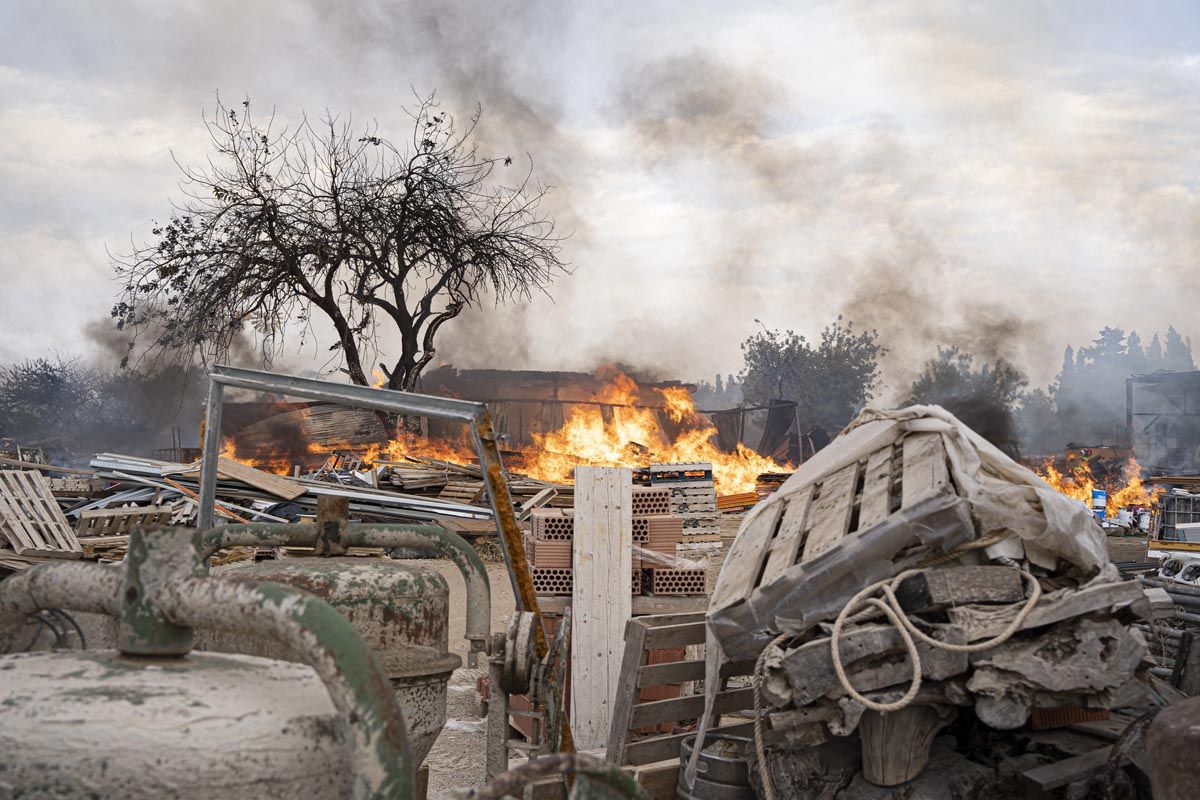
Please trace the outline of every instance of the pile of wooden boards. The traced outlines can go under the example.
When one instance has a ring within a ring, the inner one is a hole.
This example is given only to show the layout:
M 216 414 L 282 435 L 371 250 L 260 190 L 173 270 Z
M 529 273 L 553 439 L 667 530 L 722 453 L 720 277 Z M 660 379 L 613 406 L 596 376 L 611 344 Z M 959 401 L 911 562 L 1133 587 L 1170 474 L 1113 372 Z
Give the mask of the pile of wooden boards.
M 1079 711 L 1060 715 L 1069 722 L 1149 700 L 1139 674 L 1152 666 L 1137 622 L 1153 624 L 1171 605 L 1162 593 L 1122 579 L 1106 558 L 1102 531 L 1084 506 L 1055 493 L 941 409 L 918 407 L 897 412 L 869 412 L 747 516 L 720 575 L 707 618 L 727 663 L 763 658 L 762 699 L 768 708 L 772 749 L 767 765 L 778 773 L 778 796 L 833 796 L 824 779 L 814 779 L 813 752 L 853 750 L 855 767 L 870 785 L 895 786 L 916 779 L 930 761 L 932 740 L 957 716 L 991 732 L 1019 729 L 1064 707 Z

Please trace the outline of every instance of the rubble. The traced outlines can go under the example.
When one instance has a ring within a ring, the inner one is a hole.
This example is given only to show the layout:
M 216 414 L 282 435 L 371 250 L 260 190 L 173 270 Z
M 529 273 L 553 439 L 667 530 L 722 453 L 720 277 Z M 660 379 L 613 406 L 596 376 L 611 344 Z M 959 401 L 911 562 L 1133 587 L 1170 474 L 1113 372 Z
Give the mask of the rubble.
M 1103 532 L 1086 507 L 1061 496 L 938 407 L 914 407 L 894 412 L 867 411 L 746 517 L 718 580 L 708 613 L 708 687 L 720 663 L 756 658 L 762 716 L 756 734 L 768 753 L 764 769 L 779 779 L 778 797 L 842 797 L 945 796 L 958 781 L 954 796 L 975 797 L 996 778 L 995 762 L 981 761 L 964 732 L 1003 738 L 1017 751 L 1034 712 L 1079 708 L 1084 716 L 1146 705 L 1153 697 L 1145 629 L 1171 611 L 1161 595 L 1122 575 L 1108 562 Z M 924 777 L 932 758 L 939 773 Z M 941 735 L 949 745 L 934 748 Z M 943 737 L 952 726 L 958 737 Z

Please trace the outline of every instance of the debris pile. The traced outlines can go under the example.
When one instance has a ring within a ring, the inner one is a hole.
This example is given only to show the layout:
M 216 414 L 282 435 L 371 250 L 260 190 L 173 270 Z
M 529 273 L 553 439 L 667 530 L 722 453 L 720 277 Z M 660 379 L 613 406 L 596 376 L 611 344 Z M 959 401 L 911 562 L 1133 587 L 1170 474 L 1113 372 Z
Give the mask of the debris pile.
M 709 607 L 709 682 L 722 661 L 756 660 L 762 711 L 756 735 L 767 748 L 766 771 L 780 797 L 878 797 L 863 786 L 894 787 L 920 777 L 932 757 L 938 764 L 936 779 L 971 797 L 999 760 L 971 762 L 971 743 L 1011 731 L 1078 723 L 1146 702 L 1151 662 L 1139 623 L 1150 625 L 1173 610 L 1163 591 L 1124 580 L 1107 559 L 1103 532 L 1086 507 L 1057 493 L 938 407 L 914 407 L 894 412 L 867 411 L 746 518 L 721 573 Z M 954 722 L 958 746 L 933 748 L 934 740 Z
M 179 463 L 113 453 L 95 454 L 87 470 L 51 465 L 26 448 L 21 459 L 5 457 L 0 466 L 0 571 L 17 571 L 44 560 L 69 558 L 121 561 L 133 528 L 196 524 L 200 485 L 200 462 Z M 310 474 L 287 477 L 269 473 L 221 456 L 219 463 L 215 511 L 217 522 L 292 522 L 312 518 L 321 496 L 348 497 L 353 516 L 364 521 L 434 521 L 461 535 L 495 534 L 494 521 L 478 467 L 424 459 L 369 465 L 337 455 Z M 570 502 L 570 488 L 522 478 L 512 483 L 514 499 L 523 517 L 548 502 Z

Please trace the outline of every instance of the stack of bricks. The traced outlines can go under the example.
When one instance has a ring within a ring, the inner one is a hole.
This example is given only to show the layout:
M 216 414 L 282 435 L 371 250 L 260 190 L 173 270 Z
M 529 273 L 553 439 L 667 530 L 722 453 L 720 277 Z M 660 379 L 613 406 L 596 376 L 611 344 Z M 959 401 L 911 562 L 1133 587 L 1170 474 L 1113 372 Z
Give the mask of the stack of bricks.
M 534 510 L 531 516 L 532 530 L 526 541 L 526 554 L 530 561 L 535 594 L 540 595 L 572 595 L 572 553 L 574 522 L 573 509 L 551 508 Z
M 632 540 L 635 547 L 693 561 L 707 562 L 706 551 L 697 550 L 697 546 L 708 545 L 707 538 L 715 542 L 719 553 L 719 537 L 698 526 L 699 512 L 686 510 L 703 506 L 703 497 L 679 494 L 671 485 L 634 485 L 632 499 Z M 573 508 L 545 508 L 532 511 L 531 531 L 526 538 L 526 550 L 531 566 L 535 592 L 540 595 L 572 595 L 572 550 L 574 525 Z M 635 550 L 631 566 L 633 594 L 695 595 L 705 594 L 712 579 L 707 569 L 672 569 L 640 558 Z M 715 492 L 711 491 L 711 469 L 708 469 L 709 505 L 715 518 Z
M 547 596 L 571 596 L 573 588 L 573 539 L 574 525 L 573 508 L 536 509 L 531 516 L 531 532 L 526 536 L 525 543 L 526 555 L 530 563 L 535 594 Z M 640 559 L 635 557 L 631 572 L 631 591 L 635 596 L 643 592 L 644 583 Z
M 706 569 L 700 570 L 675 571 L 691 573 L 686 576 L 663 574 L 658 581 L 650 580 L 650 592 L 696 594 L 711 593 L 719 570 L 721 550 L 719 527 L 720 516 L 710 462 L 691 463 L 654 464 L 637 474 L 645 489 L 668 493 L 668 512 L 682 520 L 682 534 L 674 554 L 689 561 L 706 563 Z

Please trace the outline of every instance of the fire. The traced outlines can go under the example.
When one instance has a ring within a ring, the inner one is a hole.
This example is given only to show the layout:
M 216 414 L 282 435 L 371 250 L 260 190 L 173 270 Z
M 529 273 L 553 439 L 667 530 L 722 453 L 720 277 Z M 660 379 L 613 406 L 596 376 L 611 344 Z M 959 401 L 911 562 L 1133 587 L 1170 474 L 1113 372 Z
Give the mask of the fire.
M 1046 460 L 1041 469 L 1036 471 L 1051 487 L 1062 494 L 1085 503 L 1090 509 L 1093 489 L 1101 489 L 1107 492 L 1106 514 L 1114 517 L 1120 509 L 1131 506 L 1152 506 L 1157 504 L 1157 493 L 1148 489 L 1141 479 L 1141 466 L 1131 455 L 1125 463 L 1119 480 L 1098 481 L 1094 476 L 1087 460 L 1081 459 L 1072 464 L 1068 463 L 1067 468 L 1063 471 L 1058 470 L 1051 459 Z
M 697 411 L 688 391 L 683 386 L 649 390 L 654 396 L 644 399 L 642 389 L 627 375 L 617 372 L 596 398 L 598 402 L 612 405 L 611 418 L 607 419 L 599 406 L 576 405 L 560 429 L 535 436 L 536 448 L 520 453 L 514 468 L 532 477 L 553 482 L 569 482 L 575 466 L 645 466 L 651 463 L 688 462 L 711 462 L 717 491 L 722 494 L 754 491 L 756 477 L 761 473 L 787 471 L 791 469 L 740 444 L 734 453 L 721 452 L 712 441 L 717 429 Z M 665 431 L 655 410 L 647 405 L 660 406 L 669 420 L 683 428 L 673 439 Z
M 644 467 L 652 463 L 689 462 L 711 462 L 717 493 L 727 494 L 753 491 L 759 473 L 791 471 L 792 467 L 775 461 L 739 444 L 733 453 L 722 452 L 714 443 L 715 426 L 699 412 L 685 387 L 642 388 L 629 376 L 611 367 L 601 374 L 608 380 L 592 399 L 597 404 L 573 404 L 561 428 L 534 435 L 535 445 L 505 455 L 509 471 L 549 482 L 570 483 L 576 465 Z M 369 464 L 404 461 L 406 457 L 432 458 L 462 464 L 474 463 L 476 454 L 466 441 L 446 441 L 405 433 L 385 443 L 353 446 L 345 443 L 307 443 L 307 453 L 316 464 L 336 454 L 351 454 Z M 293 457 L 249 458 L 237 452 L 236 442 L 226 438 L 221 455 L 279 475 L 291 472 Z

